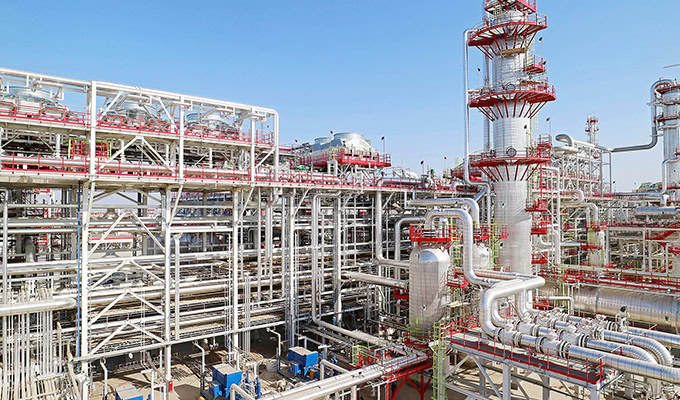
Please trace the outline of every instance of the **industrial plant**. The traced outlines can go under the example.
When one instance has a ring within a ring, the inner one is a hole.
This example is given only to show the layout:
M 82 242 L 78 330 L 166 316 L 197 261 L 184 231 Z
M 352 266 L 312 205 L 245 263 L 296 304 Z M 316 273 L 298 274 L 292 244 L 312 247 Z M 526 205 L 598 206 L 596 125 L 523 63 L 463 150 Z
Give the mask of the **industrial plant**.
M 584 114 L 585 131 L 554 135 L 538 126 L 540 109 L 558 98 L 543 59 L 535 53 L 537 37 L 547 26 L 547 18 L 537 12 L 536 0 L 484 0 L 484 19 L 459 37 L 464 54 L 464 110 L 450 110 L 462 130 L 455 139 L 463 161 L 441 171 L 403 169 L 380 146 L 380 133 L 334 132 L 288 146 L 276 109 L 97 80 L 80 80 L 0 67 L 0 200 L 2 228 L 2 272 L 0 400 L 311 399 L 343 400 L 454 399 L 680 399 L 680 80 L 650 77 L 649 118 L 650 130 L 638 136 L 640 143 L 600 143 L 598 116 Z M 643 151 L 663 146 L 657 176 L 640 176 L 645 183 L 633 192 L 616 192 L 612 180 L 612 155 Z M 484 80 L 473 87 L 467 71 L 479 68 Z M 483 54 L 481 65 L 470 64 L 470 52 Z M 481 138 L 482 149 L 470 149 L 470 137 Z M 472 118 L 482 121 L 479 132 L 470 128 Z

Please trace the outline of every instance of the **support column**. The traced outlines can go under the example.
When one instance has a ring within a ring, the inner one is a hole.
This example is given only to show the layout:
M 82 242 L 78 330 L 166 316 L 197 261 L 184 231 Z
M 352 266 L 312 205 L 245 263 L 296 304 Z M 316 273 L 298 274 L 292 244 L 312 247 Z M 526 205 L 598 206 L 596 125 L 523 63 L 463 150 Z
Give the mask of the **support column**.
M 543 385 L 542 392 L 542 400 L 549 400 L 551 391 L 550 388 L 551 379 L 549 377 L 545 376 L 541 376 L 541 380 Z
M 505 363 L 503 366 L 503 377 L 502 392 L 503 400 L 511 400 L 511 367 Z

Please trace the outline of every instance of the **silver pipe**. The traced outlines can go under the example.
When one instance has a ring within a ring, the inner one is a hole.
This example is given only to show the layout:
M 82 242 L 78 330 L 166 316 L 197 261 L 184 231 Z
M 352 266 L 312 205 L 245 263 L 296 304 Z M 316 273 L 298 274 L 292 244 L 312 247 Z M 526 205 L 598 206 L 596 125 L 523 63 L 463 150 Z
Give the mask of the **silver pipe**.
M 434 199 L 417 199 L 408 201 L 408 206 L 413 207 L 437 207 L 437 208 L 454 206 L 464 204 L 470 208 L 469 214 L 470 213 L 475 223 L 480 223 L 480 211 L 478 203 L 472 198 L 436 198 Z
M 660 365 L 672 366 L 674 358 L 665 346 L 658 341 L 648 337 L 644 337 L 624 332 L 617 332 L 609 330 L 604 330 L 603 335 L 604 339 L 607 340 L 619 343 L 631 344 L 644 349 L 652 353 Z
M 424 222 L 424 217 L 404 217 L 400 219 L 395 223 L 394 232 L 394 244 L 395 248 L 394 253 L 394 261 L 401 261 L 401 228 L 402 224 L 406 223 L 410 224 L 413 223 Z
M 680 297 L 661 293 L 648 293 L 608 287 L 601 287 L 583 286 L 574 292 L 574 309 L 593 314 L 617 315 L 620 311 L 621 307 L 625 306 L 630 319 L 675 328 L 680 328 Z
M 637 207 L 635 210 L 635 217 L 643 216 L 641 217 L 650 216 L 671 218 L 678 216 L 680 214 L 680 210 L 673 207 Z
M 101 359 L 103 360 L 100 360 L 100 364 L 102 368 L 104 374 L 103 391 L 103 398 L 106 399 L 108 394 L 108 370 L 105 365 L 105 360 Z
M 657 126 L 656 117 L 656 90 L 659 85 L 663 83 L 672 83 L 672 80 L 668 79 L 661 79 L 652 84 L 650 88 L 650 106 L 652 130 L 652 134 L 650 143 L 641 145 L 628 146 L 624 147 L 619 147 L 611 149 L 611 153 L 635 151 L 652 149 L 657 144 L 658 140 Z
M 76 301 L 72 298 L 61 298 L 57 299 L 34 301 L 27 303 L 8 303 L 0 305 L 0 316 L 12 316 L 48 311 L 56 311 L 66 309 L 71 309 L 76 307 Z
M 398 288 L 403 289 L 408 289 L 408 281 L 400 280 L 392 278 L 382 277 L 366 273 L 345 271 L 342 274 L 344 278 L 350 280 L 354 280 L 363 282 L 382 286 Z
M 473 235 L 474 224 L 471 216 L 467 211 L 459 209 L 451 209 L 449 210 L 432 210 L 427 213 L 425 219 L 425 224 L 426 228 L 430 228 L 434 219 L 442 216 L 454 218 L 462 222 L 463 226 L 463 268 L 464 274 L 468 281 L 473 285 L 490 286 L 497 282 L 496 280 L 487 278 L 482 278 L 477 275 L 474 269 L 473 260 L 473 248 L 474 244 Z
M 644 329 L 635 327 L 628 327 L 628 332 L 639 337 L 645 337 L 653 339 L 663 344 L 672 348 L 679 349 L 680 347 L 680 335 L 672 334 L 655 330 Z
M 469 60 L 468 41 L 469 35 L 473 30 L 469 29 L 464 31 L 464 41 L 463 45 L 464 49 L 464 148 L 463 177 L 464 181 L 467 185 L 478 186 L 483 186 L 486 190 L 486 199 L 487 223 L 491 223 L 491 185 L 487 182 L 474 182 L 469 179 L 469 137 L 470 127 L 469 96 L 469 76 L 468 72 L 469 66 Z
M 658 364 L 672 366 L 673 364 L 673 357 L 666 347 L 658 341 L 650 338 L 638 336 L 630 333 L 614 331 L 606 328 L 603 332 L 603 339 L 607 341 L 636 346 L 652 354 L 655 360 Z M 588 319 L 569 315 L 567 319 L 569 322 L 578 324 Z M 560 329 L 565 329 L 570 325 L 566 322 L 562 321 L 554 321 L 554 327 Z
M 496 338 L 509 345 L 515 345 L 519 344 L 523 346 L 536 349 L 542 353 L 562 357 L 569 357 L 596 364 L 602 363 L 606 366 L 620 371 L 677 384 L 680 383 L 680 370 L 670 367 L 608 353 L 563 342 L 541 338 L 527 334 L 507 330 L 501 327 L 497 328 L 493 321 L 493 311 L 497 300 L 503 297 L 511 296 L 521 290 L 521 284 L 528 281 L 513 280 L 499 283 L 483 292 L 480 301 L 480 327 L 489 335 Z
M 653 364 L 657 364 L 657 360 L 653 355 L 642 349 L 636 346 L 619 343 L 615 343 L 604 340 L 596 340 L 589 337 L 586 342 L 586 347 L 609 353 L 618 354 L 649 362 Z

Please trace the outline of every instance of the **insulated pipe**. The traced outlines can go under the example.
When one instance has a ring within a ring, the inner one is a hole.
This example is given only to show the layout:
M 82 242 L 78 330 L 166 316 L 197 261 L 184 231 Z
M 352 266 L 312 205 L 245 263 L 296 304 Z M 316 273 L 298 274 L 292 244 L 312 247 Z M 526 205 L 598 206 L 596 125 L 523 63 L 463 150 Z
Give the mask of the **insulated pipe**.
M 277 359 L 280 363 L 281 356 L 282 338 L 280 333 L 279 333 L 275 330 L 271 328 L 266 328 L 266 332 L 273 333 L 277 338 L 277 354 L 276 352 Z M 280 366 L 281 365 L 277 365 L 277 372 Z
M 201 352 L 201 373 L 200 390 L 204 390 L 205 369 L 205 349 L 196 342 L 192 342 L 194 346 L 198 348 Z M 106 398 L 106 394 L 104 397 Z
M 490 286 L 497 282 L 497 280 L 486 278 L 482 278 L 477 275 L 474 270 L 473 259 L 473 249 L 474 245 L 473 234 L 474 224 L 471 216 L 467 211 L 459 209 L 451 209 L 449 210 L 432 210 L 427 213 L 425 219 L 425 224 L 426 228 L 431 228 L 433 220 L 438 217 L 449 217 L 457 219 L 463 223 L 463 268 L 464 274 L 468 281 L 473 285 Z
M 636 207 L 635 210 L 635 215 L 636 217 L 640 216 L 645 217 L 645 216 L 660 217 L 672 218 L 677 216 L 680 214 L 680 210 L 673 207 Z
M 34 301 L 27 303 L 9 303 L 0 305 L 0 317 L 11 316 L 50 311 L 56 311 L 66 309 L 71 309 L 76 307 L 76 300 L 72 298 L 61 298 L 57 299 Z
M 598 350 L 609 353 L 619 354 L 648 362 L 653 364 L 657 364 L 657 358 L 641 348 L 633 345 L 612 342 L 604 340 L 597 340 L 590 338 L 586 338 L 586 347 L 596 350 Z
M 491 223 L 491 185 L 487 182 L 474 182 L 470 180 L 469 165 L 469 134 L 470 130 L 469 95 L 469 81 L 468 70 L 469 58 L 468 43 L 469 35 L 473 30 L 469 29 L 464 31 L 464 41 L 463 45 L 464 49 L 464 159 L 463 166 L 464 170 L 463 175 L 464 182 L 468 185 L 477 186 L 483 186 L 486 190 L 486 201 L 487 223 Z
M 608 353 L 571 344 L 565 342 L 550 340 L 544 337 L 540 338 L 531 335 L 496 327 L 493 322 L 491 308 L 499 298 L 506 297 L 518 292 L 521 281 L 516 280 L 498 283 L 491 288 L 485 290 L 480 300 L 480 325 L 484 332 L 506 344 L 519 345 L 526 348 L 533 348 L 544 354 L 573 358 L 596 364 L 602 363 L 606 366 L 620 371 L 655 379 L 675 384 L 680 384 L 680 369 L 669 367 L 627 357 Z
M 335 371 L 339 373 L 345 373 L 349 372 L 348 370 L 341 367 L 337 365 L 332 363 L 325 359 L 320 360 L 320 380 L 323 380 L 325 377 L 325 367 L 328 367 Z
M 472 198 L 437 198 L 435 199 L 417 199 L 408 201 L 408 206 L 413 207 L 435 207 L 437 208 L 454 206 L 463 204 L 468 206 L 470 209 L 469 213 L 471 214 L 474 222 L 478 224 L 480 221 L 480 211 L 478 203 Z
M 611 151 L 612 149 L 602 146 L 578 140 L 573 139 L 571 135 L 564 133 L 555 135 L 555 140 L 562 142 L 567 146 L 555 148 L 557 149 L 564 148 L 575 149 L 573 150 L 578 151 L 574 145 L 576 144 L 580 146 L 600 149 L 601 150 L 607 152 Z
M 313 314 L 317 313 L 318 304 L 317 293 L 319 289 L 317 286 L 321 283 L 318 278 L 319 272 L 318 260 L 319 256 L 319 229 L 318 222 L 320 210 L 320 206 L 319 201 L 321 197 L 338 198 L 340 193 L 330 193 L 326 194 L 318 193 L 312 196 L 312 202 L 311 206 L 312 210 L 312 233 L 311 237 L 312 241 L 311 247 L 312 269 L 312 281 L 311 285 L 312 291 L 312 300 L 311 305 Z
M 655 330 L 644 329 L 635 327 L 628 327 L 628 332 L 632 334 L 640 337 L 644 337 L 651 338 L 665 345 L 676 349 L 680 349 L 680 335 L 672 334 Z
M 387 287 L 391 287 L 403 289 L 408 289 L 409 282 L 392 278 L 382 277 L 366 273 L 345 271 L 342 274 L 345 279 L 359 281 L 363 282 Z
M 635 151 L 652 149 L 657 144 L 658 140 L 656 113 L 656 90 L 659 85 L 664 83 L 668 83 L 672 84 L 672 80 L 668 79 L 660 79 L 652 84 L 650 88 L 650 107 L 652 130 L 652 135 L 650 143 L 642 145 L 638 145 L 622 147 L 612 148 L 611 153 Z
M 394 234 L 394 244 L 395 248 L 394 253 L 394 261 L 401 261 L 401 228 L 402 224 L 406 223 L 410 224 L 413 223 L 424 222 L 424 217 L 404 217 L 400 219 L 395 223 Z
M 660 365 L 673 366 L 673 362 L 674 358 L 668 349 L 658 341 L 651 338 L 636 335 L 624 332 L 617 332 L 609 330 L 604 330 L 603 335 L 604 339 L 613 342 L 631 344 L 646 350 L 653 354 Z
M 647 337 L 643 337 L 624 332 L 619 332 L 608 329 L 603 330 L 603 339 L 607 341 L 616 343 L 636 346 L 650 353 L 654 356 L 654 361 L 661 365 L 673 366 L 673 357 L 666 347 L 658 341 Z M 587 319 L 585 318 L 572 316 L 568 316 L 566 320 L 578 324 Z M 560 329 L 565 329 L 570 326 L 567 322 L 561 321 L 555 321 L 554 327 Z
M 632 320 L 676 328 L 680 328 L 680 298 L 671 295 L 660 293 L 647 293 L 607 287 L 599 287 L 583 286 L 574 293 L 574 303 L 575 309 L 592 314 L 599 314 L 616 315 L 622 306 L 626 306 L 626 311 Z
M 103 393 L 102 397 L 106 400 L 108 393 L 108 370 L 105 365 L 105 361 L 104 360 L 100 360 L 100 364 L 102 368 L 104 376 L 103 389 Z

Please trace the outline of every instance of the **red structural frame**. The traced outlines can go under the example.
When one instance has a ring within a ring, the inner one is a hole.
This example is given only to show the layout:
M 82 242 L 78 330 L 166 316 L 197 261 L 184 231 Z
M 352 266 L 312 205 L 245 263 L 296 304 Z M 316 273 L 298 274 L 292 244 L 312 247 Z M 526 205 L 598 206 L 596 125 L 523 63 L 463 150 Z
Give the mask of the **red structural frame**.
M 554 86 L 545 82 L 537 83 L 507 84 L 502 87 L 485 87 L 471 92 L 469 106 L 472 108 L 478 108 L 486 117 L 492 121 L 502 118 L 532 118 L 539 112 L 546 103 L 556 99 L 556 94 Z
M 496 8 L 501 8 L 507 10 L 513 9 L 515 10 L 532 13 L 536 12 L 536 0 L 485 0 L 485 4 L 484 6 L 485 10 L 490 12 Z
M 508 54 L 514 52 L 518 52 L 528 48 L 538 32 L 547 28 L 547 17 L 533 13 L 517 17 L 500 19 L 496 18 L 489 18 L 484 20 L 474 28 L 468 40 L 468 46 L 478 47 L 487 57 L 492 58 L 497 55 Z

